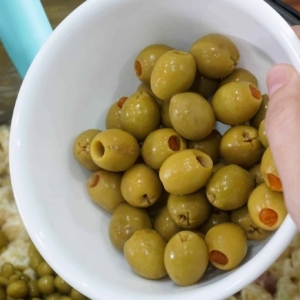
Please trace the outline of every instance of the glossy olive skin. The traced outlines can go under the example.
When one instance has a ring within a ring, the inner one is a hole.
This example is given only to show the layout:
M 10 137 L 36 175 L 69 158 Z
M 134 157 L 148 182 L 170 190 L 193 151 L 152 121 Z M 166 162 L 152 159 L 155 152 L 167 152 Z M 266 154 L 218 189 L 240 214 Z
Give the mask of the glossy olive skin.
M 214 164 L 218 163 L 220 159 L 219 150 L 220 143 L 222 136 L 218 130 L 214 129 L 208 136 L 201 140 L 197 141 L 189 141 L 188 144 L 188 148 L 191 149 L 196 149 L 202 151 L 211 157 L 212 160 Z
M 140 229 L 152 229 L 152 224 L 149 216 L 146 210 L 141 208 L 137 208 L 125 203 L 118 206 L 114 211 L 111 218 L 109 225 L 109 237 L 112 244 L 117 248 L 122 251 L 124 247 L 125 242 L 132 236 L 134 232 Z
M 253 85 L 258 86 L 258 81 L 256 77 L 249 71 L 243 68 L 236 68 L 230 75 L 221 81 L 220 86 L 220 87 L 230 82 L 235 82 L 240 81 L 252 83 Z
M 159 58 L 164 54 L 169 51 L 173 49 L 172 48 L 166 45 L 162 44 L 153 44 L 146 47 L 140 51 L 136 58 L 134 64 L 135 68 L 135 74 L 139 80 L 143 82 L 145 84 L 150 85 L 150 80 L 151 76 L 154 66 Z
M 225 211 L 217 210 L 219 209 L 214 208 L 208 219 L 199 227 L 199 230 L 205 234 L 207 233 L 209 229 L 218 224 L 225 223 L 230 221 L 230 216 L 229 212 Z
M 186 149 L 174 154 L 165 160 L 161 167 L 159 171 L 159 176 L 165 190 L 170 193 L 175 195 L 188 194 L 192 193 L 198 190 L 205 185 L 207 181 L 210 177 L 212 172 L 213 164 L 212 160 L 208 155 L 201 151 L 193 149 Z
M 121 115 L 121 120 L 122 128 L 126 131 L 133 135 L 138 141 L 143 141 L 147 136 L 151 132 L 159 127 L 160 121 L 160 111 L 158 105 L 152 96 L 146 92 L 142 91 L 136 92 L 127 99 L 122 108 Z
M 91 157 L 91 152 L 90 154 L 92 140 L 97 134 L 101 132 L 100 130 L 96 129 L 90 129 L 85 131 L 84 131 L 78 135 L 74 142 L 73 147 L 73 154 L 78 163 L 85 168 L 90 171 L 94 171 L 99 170 L 99 165 L 95 164 Z
M 167 272 L 170 277 L 177 285 L 182 286 L 189 286 L 194 284 L 198 282 L 203 275 L 208 265 L 208 250 L 206 245 L 204 241 L 198 234 L 191 231 L 181 231 L 172 237 L 168 243 L 165 249 L 164 257 L 164 261 Z
M 232 210 L 240 207 L 246 204 L 249 195 L 255 187 L 255 183 L 253 178 L 250 173 L 246 170 L 236 165 L 232 164 L 224 167 L 220 169 L 215 173 L 212 176 L 207 185 L 206 190 L 207 197 L 211 204 L 217 208 L 223 210 Z
M 207 100 L 209 100 L 217 90 L 219 85 L 219 80 L 208 78 L 205 77 L 200 75 L 201 74 L 197 73 L 194 81 L 192 86 L 191 86 L 190 90 L 195 92 L 199 94 L 205 98 Z
M 260 167 L 261 169 L 261 164 L 260 164 L 253 166 L 249 171 L 249 172 L 252 176 L 255 181 L 256 185 L 256 186 L 261 184 L 265 182 L 264 181 L 262 174 L 261 173 Z
M 111 213 L 114 211 L 117 206 L 125 201 L 121 193 L 121 187 L 120 189 L 121 184 L 122 174 L 120 173 L 112 172 L 104 170 L 99 170 L 92 174 L 87 181 L 86 186 L 89 196 L 94 202 L 107 211 Z
M 287 212 L 284 200 L 283 193 L 279 192 L 273 191 L 264 183 L 255 188 L 249 197 L 248 206 L 249 213 L 251 218 L 256 225 L 257 226 L 265 230 L 272 231 L 277 230 L 284 220 L 287 214 Z
M 259 129 L 259 124 L 260 126 L 261 121 L 265 119 L 266 111 L 268 107 L 269 97 L 267 94 L 263 94 L 262 96 L 262 100 L 261 105 L 259 109 L 252 119 L 250 121 L 250 125 L 256 128 L 257 129 Z
M 263 177 L 264 181 L 271 190 L 275 191 L 282 192 L 282 184 L 275 164 L 271 151 L 270 147 L 268 147 L 265 151 L 262 157 L 260 170 Z
M 121 112 L 122 106 L 121 108 L 119 102 L 116 102 L 110 107 L 106 115 L 105 123 L 106 127 L 106 129 L 122 129 L 121 118 Z
M 176 94 L 184 92 L 188 90 L 191 86 L 195 78 L 196 72 L 196 64 L 194 59 L 192 55 L 186 52 L 182 51 L 175 50 L 171 50 L 162 55 L 157 61 L 153 69 L 151 76 L 150 85 L 153 92 L 155 96 L 164 101 L 168 101 Z
M 138 156 L 140 151 L 138 142 L 133 136 L 126 132 L 120 129 L 108 129 L 96 135 L 93 140 L 91 144 L 90 150 L 92 159 L 99 167 L 108 171 L 119 172 L 124 171 L 132 166 L 135 162 Z
M 182 231 L 182 227 L 177 226 L 175 222 L 171 219 L 167 206 L 162 207 L 157 214 L 154 219 L 153 226 L 154 230 L 158 233 L 168 242 L 174 235 L 180 231 Z
M 264 148 L 259 139 L 258 132 L 255 128 L 247 125 L 242 125 L 240 126 L 236 126 L 229 129 L 225 132 L 221 140 L 220 145 L 220 155 L 223 161 L 227 164 L 236 164 L 244 168 L 250 168 L 259 162 L 263 154 Z
M 215 126 L 215 116 L 212 108 L 209 102 L 200 95 L 196 93 L 190 92 L 186 92 L 184 93 L 178 94 L 172 97 L 170 102 L 169 113 L 171 123 L 174 129 L 183 137 L 190 140 L 200 140 L 206 137 L 211 133 Z
M 169 113 L 170 101 L 164 101 L 161 106 L 160 108 L 161 114 L 161 120 L 163 127 L 168 128 L 173 128 L 173 126 L 170 119 Z
M 265 129 L 265 122 L 263 119 L 260 124 L 258 132 L 259 134 L 259 138 L 261 142 L 265 148 L 269 147 L 269 144 Z
M 126 260 L 129 264 L 133 270 L 135 272 L 142 277 L 149 279 L 159 279 L 163 277 L 167 274 L 164 264 L 164 253 L 166 245 L 167 244 L 163 237 L 153 230 L 149 229 L 142 229 L 136 231 L 126 242 L 124 248 L 124 253 Z
M 211 213 L 212 207 L 205 194 L 205 190 L 201 190 L 194 193 L 186 195 L 174 195 L 170 194 L 167 205 L 168 211 L 171 218 L 177 225 L 185 229 L 192 229 L 196 228 L 206 221 Z
M 162 190 L 162 185 L 156 172 L 144 164 L 136 164 L 126 171 L 123 176 L 121 182 L 121 191 L 122 195 L 127 202 L 133 206 L 138 207 L 147 207 L 151 205 L 156 202 L 159 198 L 161 194 Z
M 195 59 L 199 73 L 204 76 L 210 78 L 216 78 L 214 79 L 224 78 L 231 74 L 234 70 L 239 61 L 240 56 L 237 48 L 233 42 L 225 36 L 218 34 L 211 34 L 204 36 L 195 41 L 190 50 L 190 52 Z
M 264 230 L 256 226 L 256 225 L 252 220 L 249 213 L 247 206 L 247 205 L 244 206 L 231 212 L 231 222 L 232 222 L 240 226 L 244 231 L 246 235 L 248 240 L 260 241 L 265 239 L 270 236 L 271 232 L 269 231 Z
M 260 92 L 257 87 L 250 83 L 246 82 L 238 81 L 240 82 L 230 82 L 220 87 L 214 95 L 211 103 L 215 113 L 217 120 L 225 124 L 230 125 L 239 125 L 244 123 L 250 120 L 257 112 L 260 107 L 262 101 L 262 97 Z
M 154 131 L 148 135 L 143 144 L 142 149 L 142 155 L 145 162 L 148 166 L 155 170 L 158 170 L 166 159 L 173 154 L 183 150 L 187 148 L 186 142 L 174 129 L 168 128 L 162 128 Z
M 245 232 L 238 225 L 229 222 L 216 225 L 209 230 L 205 236 L 205 241 L 207 245 L 209 253 L 210 261 L 216 268 L 227 271 L 235 268 L 242 262 L 245 257 L 247 253 L 247 238 Z
M 137 91 L 142 91 L 146 92 L 153 97 L 159 106 L 159 107 L 164 103 L 166 102 L 164 101 L 163 101 L 157 98 L 153 93 L 149 85 L 147 85 L 143 83 L 141 83 L 138 87 L 136 91 L 139 92 Z

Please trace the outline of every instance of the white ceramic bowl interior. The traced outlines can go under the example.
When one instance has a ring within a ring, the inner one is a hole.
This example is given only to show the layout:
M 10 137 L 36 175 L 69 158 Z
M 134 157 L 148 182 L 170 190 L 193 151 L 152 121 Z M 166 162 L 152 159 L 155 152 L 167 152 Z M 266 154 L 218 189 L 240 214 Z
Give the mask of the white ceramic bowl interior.
M 266 92 L 265 77 L 269 69 L 276 63 L 292 63 L 300 72 L 300 45 L 294 33 L 280 16 L 261 0 L 153 0 L 149 1 L 133 0 L 93 0 L 85 3 L 71 14 L 54 32 L 38 54 L 26 76 L 18 97 L 12 122 L 10 146 L 10 164 L 13 187 L 18 207 L 30 236 L 43 256 L 64 279 L 77 289 L 92 299 L 174 299 L 202 299 L 209 300 L 224 299 L 236 292 L 259 276 L 282 252 L 295 234 L 297 228 L 288 216 L 278 231 L 267 241 L 259 243 L 250 243 L 248 254 L 242 265 L 231 272 L 210 272 L 196 285 L 180 289 L 171 280 L 149 281 L 136 276 L 127 264 L 122 254 L 113 248 L 108 239 L 108 226 L 110 215 L 92 203 L 85 189 L 85 183 L 90 173 L 83 170 L 74 160 L 71 149 L 74 139 L 81 131 L 91 128 L 104 129 L 104 117 L 110 105 L 122 96 L 133 94 L 139 83 L 133 72 L 134 57 L 142 48 L 152 43 L 164 43 L 179 49 L 188 50 L 193 42 L 202 35 L 214 32 L 231 36 L 241 52 L 240 67 L 245 67 L 257 76 L 262 92 Z

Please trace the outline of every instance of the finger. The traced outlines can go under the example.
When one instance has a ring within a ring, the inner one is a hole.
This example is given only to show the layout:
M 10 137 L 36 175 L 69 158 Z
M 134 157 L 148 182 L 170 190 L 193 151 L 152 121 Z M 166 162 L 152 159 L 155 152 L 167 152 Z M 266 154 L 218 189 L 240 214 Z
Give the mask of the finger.
M 266 131 L 276 166 L 281 179 L 287 208 L 291 216 L 294 220 L 300 230 L 300 227 L 300 147 L 300 76 L 291 65 L 276 65 L 269 73 L 267 77 L 267 84 L 270 98 L 266 116 Z
M 292 26 L 292 28 L 295 32 L 299 39 L 300 39 L 300 26 L 298 25 L 296 26 Z

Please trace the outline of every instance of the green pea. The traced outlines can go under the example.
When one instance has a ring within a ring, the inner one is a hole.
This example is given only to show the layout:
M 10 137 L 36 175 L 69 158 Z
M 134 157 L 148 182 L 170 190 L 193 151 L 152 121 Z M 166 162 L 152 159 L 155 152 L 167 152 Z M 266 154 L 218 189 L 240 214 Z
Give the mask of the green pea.
M 1 272 L 0 273 L 3 277 L 8 278 L 12 275 L 13 275 L 15 271 L 14 266 L 10 263 L 4 263 L 1 268 Z
M 6 291 L 8 295 L 14 298 L 20 299 L 21 298 L 25 298 L 25 296 L 27 296 L 29 290 L 26 282 L 21 280 L 16 280 L 18 281 L 11 282 L 8 286 Z
M 5 247 L 9 244 L 8 238 L 6 236 L 3 231 L 0 230 L 0 249 L 4 248 Z
M 43 300 L 41 298 L 33 297 L 35 298 L 31 298 L 31 300 Z
M 20 280 L 22 280 L 28 283 L 30 281 L 30 277 L 27 275 L 23 273 L 22 273 L 20 277 Z
M 43 257 L 37 252 L 36 253 L 32 253 L 30 259 L 30 267 L 36 271 L 40 263 L 44 261 Z
M 56 276 L 54 282 L 54 284 L 57 289 L 60 293 L 64 293 L 66 294 L 70 292 L 71 290 L 71 286 L 59 276 Z
M 45 296 L 45 300 L 60 300 L 61 299 L 61 295 L 58 293 L 54 293 L 52 294 L 51 294 L 46 297 Z
M 70 295 L 70 297 L 74 300 L 87 300 L 87 297 L 86 297 L 76 290 L 77 289 L 72 288 Z
M 73 300 L 73 298 L 66 296 L 62 296 L 62 298 L 61 296 L 59 300 Z M 0 300 L 1 300 L 1 299 L 0 298 Z
M 54 281 L 54 277 L 50 275 L 46 275 L 42 277 L 38 280 L 38 286 L 42 294 L 48 295 L 49 294 L 53 293 L 55 290 Z
M 35 279 L 28 282 L 29 295 L 32 297 L 36 297 L 40 296 L 40 291 L 38 285 L 38 280 Z
M 17 270 L 16 270 L 14 274 L 9 277 L 9 282 L 11 283 L 15 281 L 21 280 L 22 272 Z
M 41 277 L 45 276 L 46 275 L 53 275 L 54 273 L 53 269 L 50 266 L 46 261 L 44 261 L 40 263 L 37 268 L 37 274 Z

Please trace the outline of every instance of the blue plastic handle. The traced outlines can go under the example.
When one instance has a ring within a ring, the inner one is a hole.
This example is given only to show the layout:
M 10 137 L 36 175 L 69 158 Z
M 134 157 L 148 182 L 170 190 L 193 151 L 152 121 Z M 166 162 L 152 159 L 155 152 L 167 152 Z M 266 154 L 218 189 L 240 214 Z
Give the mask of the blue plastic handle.
M 0 0 L 0 36 L 3 44 L 10 58 L 21 76 L 24 77 L 32 61 L 40 48 L 52 32 L 52 28 L 40 0 Z

